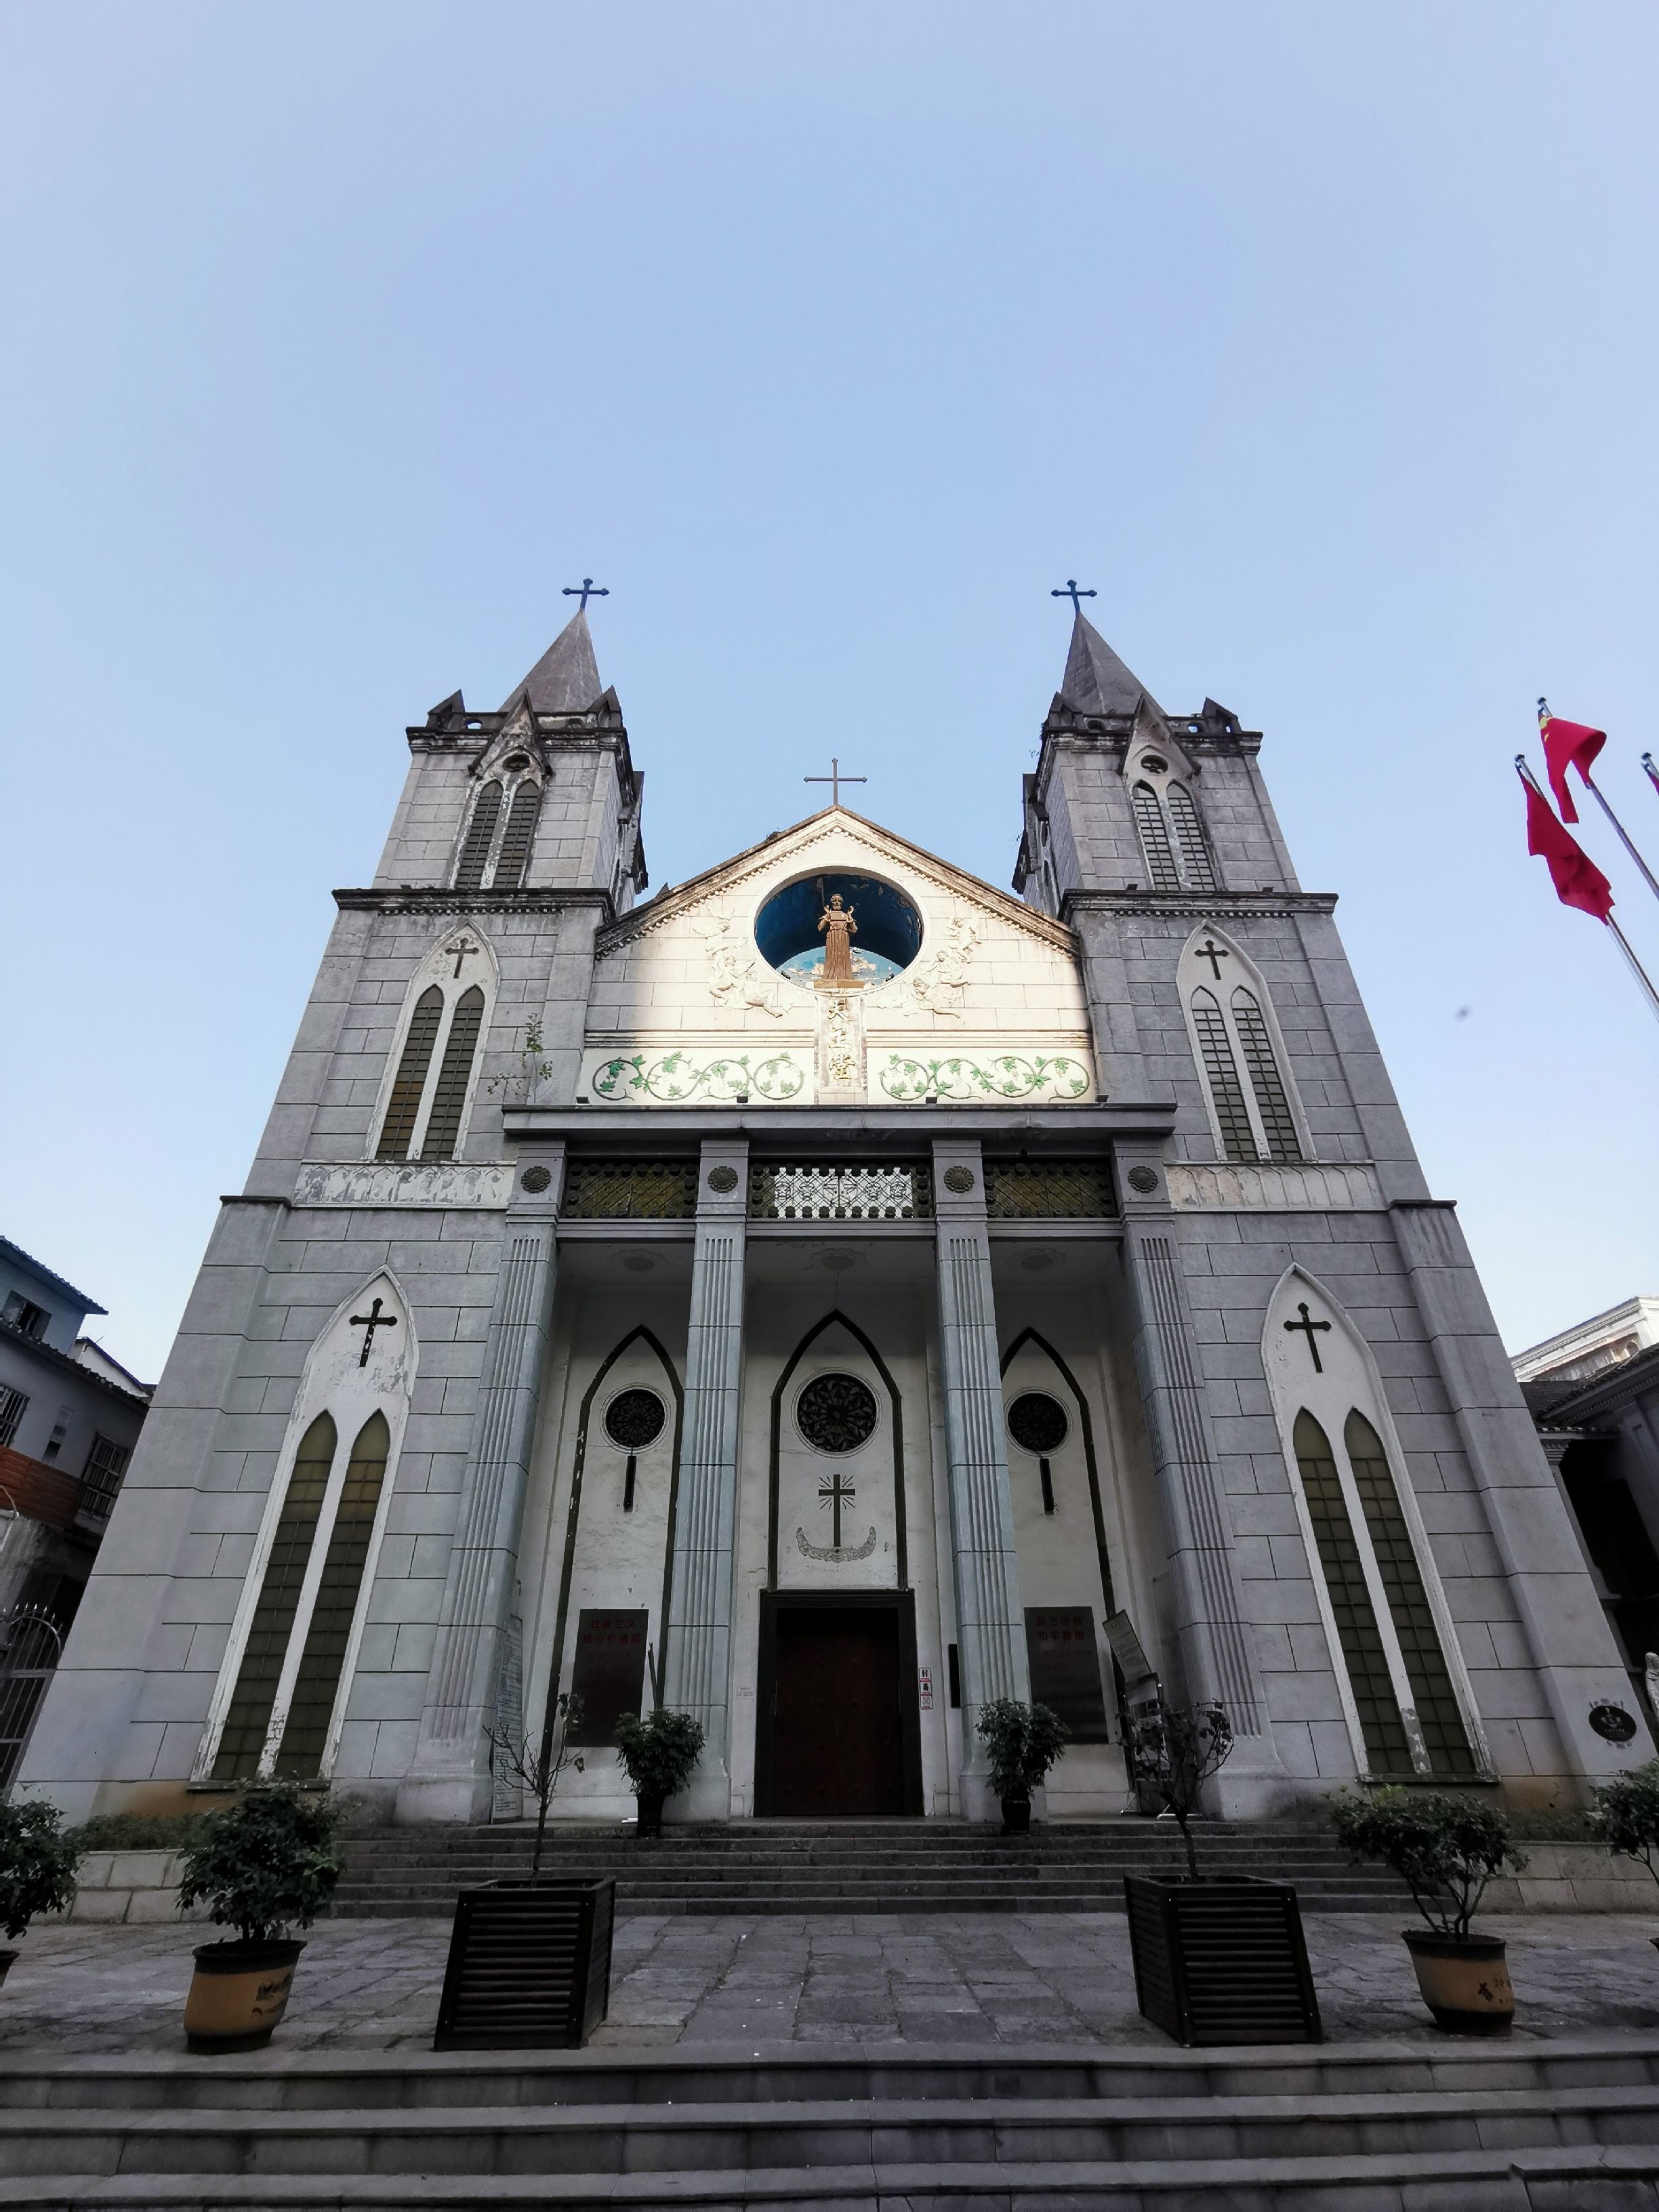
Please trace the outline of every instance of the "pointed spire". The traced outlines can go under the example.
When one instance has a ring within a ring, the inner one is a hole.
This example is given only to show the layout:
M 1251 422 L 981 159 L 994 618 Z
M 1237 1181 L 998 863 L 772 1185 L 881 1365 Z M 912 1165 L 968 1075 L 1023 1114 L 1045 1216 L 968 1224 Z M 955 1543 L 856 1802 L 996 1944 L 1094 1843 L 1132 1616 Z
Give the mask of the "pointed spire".
M 1162 719 L 1164 710 L 1079 609 L 1076 617 L 1060 696 L 1067 705 L 1085 714 L 1136 714 L 1143 700 Z
M 580 713 L 593 705 L 603 690 L 586 611 L 579 609 L 550 647 L 505 702 L 501 711 L 507 714 L 526 701 L 534 712 L 554 714 Z

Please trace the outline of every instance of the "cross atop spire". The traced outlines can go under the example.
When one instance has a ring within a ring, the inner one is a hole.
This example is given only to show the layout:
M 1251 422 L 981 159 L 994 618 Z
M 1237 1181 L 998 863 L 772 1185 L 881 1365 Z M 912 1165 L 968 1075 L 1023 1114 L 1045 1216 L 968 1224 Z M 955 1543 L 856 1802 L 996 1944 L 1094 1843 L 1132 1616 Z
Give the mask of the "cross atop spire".
M 579 713 L 591 707 L 604 691 L 585 609 L 580 607 L 549 648 L 505 702 L 501 711 L 507 714 L 526 701 L 536 713 L 560 714 Z
M 1162 718 L 1163 711 L 1154 698 L 1085 617 L 1079 606 L 1075 614 L 1072 640 L 1059 696 L 1072 708 L 1086 714 L 1135 714 L 1143 702 Z

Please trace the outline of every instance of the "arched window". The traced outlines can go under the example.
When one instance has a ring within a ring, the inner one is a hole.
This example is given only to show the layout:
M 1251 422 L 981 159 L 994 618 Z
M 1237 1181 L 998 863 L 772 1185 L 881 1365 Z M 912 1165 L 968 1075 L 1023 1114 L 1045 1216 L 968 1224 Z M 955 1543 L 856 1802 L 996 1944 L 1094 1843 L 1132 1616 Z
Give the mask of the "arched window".
M 1148 783 L 1136 782 L 1131 795 L 1138 830 L 1153 890 L 1178 890 L 1181 886 L 1181 878 L 1175 857 L 1169 829 L 1158 794 Z
M 383 1123 L 376 1155 L 380 1160 L 406 1158 L 415 1132 L 444 1006 L 442 988 L 434 984 L 422 993 L 412 1015 Z
M 337 1444 L 336 1424 L 324 1413 L 307 1427 L 296 1453 L 213 1770 L 213 1780 L 231 1782 L 252 1778 L 260 1769 L 274 1705 L 291 1636 Z
M 1172 781 L 1166 787 L 1165 799 L 1171 823 L 1182 881 L 1187 888 L 1211 891 L 1217 888 L 1213 866 L 1195 803 L 1185 785 Z
M 473 985 L 456 1000 L 421 1152 L 422 1159 L 434 1160 L 453 1158 L 466 1102 L 484 1005 L 483 988 Z
M 1261 1005 L 1251 991 L 1241 986 L 1234 989 L 1231 1001 L 1234 1019 L 1254 1094 L 1267 1158 L 1277 1161 L 1297 1160 L 1302 1154 L 1295 1125 Z
M 521 884 L 533 840 L 535 828 L 542 800 L 541 787 L 532 780 L 520 783 L 510 805 L 492 880 L 493 889 L 516 889 Z
M 385 1414 L 376 1412 L 362 1427 L 354 1444 L 329 1538 L 328 1547 L 275 1765 L 276 1774 L 303 1779 L 317 1776 L 323 1759 L 380 1503 L 392 1438 Z
M 1213 992 L 1201 987 L 1192 993 L 1190 1002 L 1193 1022 L 1198 1036 L 1203 1065 L 1225 1158 L 1234 1161 L 1255 1161 L 1258 1157 L 1255 1136 L 1247 1108 L 1231 1038 L 1218 1000 Z
M 501 783 L 493 780 L 479 790 L 457 866 L 455 881 L 457 889 L 477 889 L 482 886 L 501 809 L 503 793 Z
M 1297 1414 L 1294 1427 L 1294 1447 L 1318 1556 L 1360 1725 L 1370 1770 L 1375 1773 L 1406 1774 L 1412 1771 L 1411 1754 L 1352 1524 L 1328 1440 L 1319 1423 L 1305 1409 Z

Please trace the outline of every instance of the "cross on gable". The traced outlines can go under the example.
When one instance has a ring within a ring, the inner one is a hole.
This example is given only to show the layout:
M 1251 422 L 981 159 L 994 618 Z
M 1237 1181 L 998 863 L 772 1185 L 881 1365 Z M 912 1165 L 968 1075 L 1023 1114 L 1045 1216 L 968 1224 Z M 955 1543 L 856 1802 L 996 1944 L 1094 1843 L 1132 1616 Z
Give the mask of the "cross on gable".
M 464 960 L 477 953 L 480 948 L 468 939 L 464 938 L 445 949 L 444 957 L 453 957 L 455 961 L 453 980 L 459 980 Z
M 832 757 L 832 769 L 830 776 L 806 776 L 802 780 L 809 783 L 830 783 L 832 789 L 832 805 L 840 805 L 839 789 L 842 782 L 866 784 L 869 779 L 861 775 L 854 776 L 843 775 L 839 769 L 838 757 Z
M 366 1331 L 359 1362 L 360 1368 L 367 1365 L 376 1328 L 392 1328 L 399 1324 L 394 1314 L 382 1312 L 383 1299 L 378 1295 L 373 1300 L 370 1311 L 368 1315 L 349 1317 L 349 1325 L 363 1327 Z
M 820 1499 L 830 1504 L 832 1510 L 832 1544 L 838 1552 L 842 1547 L 842 1504 L 851 1505 L 855 1498 L 855 1486 L 837 1469 L 822 1482 L 818 1493 Z
M 1327 1320 L 1313 1321 L 1307 1302 L 1301 1302 L 1297 1309 L 1300 1318 L 1295 1321 L 1287 1321 L 1282 1325 L 1288 1333 L 1304 1333 L 1316 1371 L 1323 1372 L 1322 1365 L 1315 1334 L 1316 1331 L 1329 1332 L 1333 1325 Z
M 1206 937 L 1205 943 L 1195 949 L 1195 957 L 1210 961 L 1213 979 L 1218 981 L 1220 970 L 1219 966 L 1220 959 L 1231 957 L 1228 949 L 1216 945 L 1212 938 Z

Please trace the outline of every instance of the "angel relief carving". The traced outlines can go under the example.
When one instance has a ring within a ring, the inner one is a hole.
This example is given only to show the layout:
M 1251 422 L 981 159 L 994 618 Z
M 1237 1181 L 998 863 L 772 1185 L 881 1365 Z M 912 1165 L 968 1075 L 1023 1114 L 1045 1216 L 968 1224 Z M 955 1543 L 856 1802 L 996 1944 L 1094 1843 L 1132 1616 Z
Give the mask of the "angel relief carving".
M 902 990 L 918 1008 L 957 1021 L 961 1020 L 968 969 L 980 936 L 978 926 L 969 915 L 957 913 L 945 926 L 939 947 L 931 958 L 904 975 Z
M 717 910 L 698 920 L 695 925 L 705 940 L 709 972 L 709 993 L 719 1005 L 752 1007 L 780 1020 L 785 1012 L 776 979 L 761 969 L 757 956 L 729 911 Z

